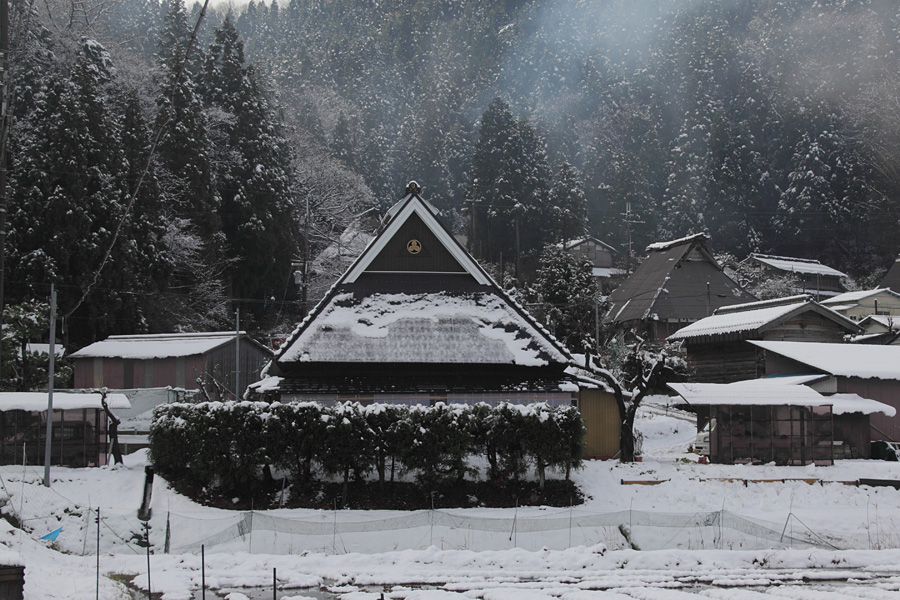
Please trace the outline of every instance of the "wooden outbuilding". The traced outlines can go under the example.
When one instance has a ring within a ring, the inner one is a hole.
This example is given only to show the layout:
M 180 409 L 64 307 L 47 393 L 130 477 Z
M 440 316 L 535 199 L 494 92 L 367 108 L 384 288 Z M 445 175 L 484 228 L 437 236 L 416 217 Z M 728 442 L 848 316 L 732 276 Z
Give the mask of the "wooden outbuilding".
M 725 307 L 716 310 L 714 315 L 700 320 L 676 332 L 667 339 L 671 342 L 682 342 L 685 348 L 692 381 L 712 383 L 725 383 L 762 377 L 765 373 L 764 350 L 747 342 L 753 340 L 820 342 L 842 342 L 846 336 L 862 334 L 861 327 L 846 317 L 812 300 L 810 296 L 803 295 Z
M 240 397 L 247 384 L 257 380 L 260 370 L 274 354 L 270 349 L 249 337 L 245 332 L 208 332 L 204 333 L 190 333 L 112 336 L 81 349 L 71 355 L 74 362 L 76 388 L 95 388 L 106 387 L 112 389 L 153 388 L 166 387 L 196 389 L 198 379 L 209 385 L 210 390 L 221 388 L 227 397 L 234 397 L 236 376 L 241 390 L 236 394 Z M 239 366 L 236 354 L 239 350 Z
M 631 329 L 656 341 L 662 341 L 672 334 L 692 323 L 711 315 L 720 307 L 757 300 L 754 296 L 744 290 L 726 273 L 707 248 L 708 235 L 697 234 L 673 241 L 653 244 L 647 247 L 649 255 L 631 275 L 609 295 L 610 307 L 604 318 L 604 322 L 618 332 Z
M 438 221 L 436 210 L 421 198 L 418 184 L 410 182 L 405 197 L 390 210 L 381 231 L 286 342 L 263 372 L 266 378 L 250 387 L 256 397 L 283 401 L 352 401 L 414 404 L 498 402 L 578 405 L 588 427 L 586 457 L 610 457 L 618 451 L 618 415 L 614 397 L 604 384 L 576 371 L 570 352 L 551 336 L 525 309 L 508 296 Z
M 818 300 L 838 295 L 847 292 L 842 280 L 848 275 L 838 270 L 823 264 L 819 260 L 793 257 L 788 257 L 753 253 L 741 263 L 745 266 L 762 271 L 762 278 L 768 277 L 792 277 L 795 281 L 794 291 L 798 294 L 811 294 Z
M 826 374 L 832 376 L 825 381 L 830 387 L 827 392 L 853 394 L 883 403 L 895 409 L 900 409 L 900 346 L 823 343 L 809 343 L 766 341 L 749 342 L 765 350 L 766 375 L 791 374 Z M 871 417 L 872 440 L 900 441 L 900 419 L 877 413 Z
M 108 438 L 108 417 L 102 406 L 100 393 L 89 393 L 61 392 L 56 391 L 53 397 L 51 464 L 72 467 L 101 466 L 107 464 Z M 5 465 L 26 463 L 32 465 L 43 464 L 46 441 L 48 392 L 2 392 L 0 396 L 0 463 Z M 130 403 L 123 394 L 107 394 L 107 404 L 111 410 L 130 408 Z
M 681 397 L 685 409 L 707 413 L 710 421 L 709 457 L 711 462 L 722 464 L 738 463 L 792 465 L 832 465 L 835 459 L 850 458 L 868 458 L 870 449 L 870 415 L 877 414 L 893 417 L 897 412 L 887 405 L 852 394 L 825 395 L 808 385 L 821 379 L 814 377 L 767 378 L 727 384 L 673 383 L 668 386 Z

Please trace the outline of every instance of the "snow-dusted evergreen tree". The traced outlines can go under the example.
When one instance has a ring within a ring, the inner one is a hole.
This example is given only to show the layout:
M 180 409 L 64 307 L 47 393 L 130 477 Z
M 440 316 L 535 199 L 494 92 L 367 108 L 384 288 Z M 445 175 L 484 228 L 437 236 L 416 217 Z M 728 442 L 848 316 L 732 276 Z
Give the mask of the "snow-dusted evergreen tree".
M 472 161 L 472 171 L 466 195 L 474 221 L 470 246 L 476 255 L 493 262 L 518 264 L 524 255 L 538 250 L 551 236 L 550 210 L 548 199 L 551 182 L 550 169 L 543 143 L 534 127 L 526 120 L 516 120 L 506 102 L 497 97 L 484 113 Z
M 592 353 L 595 343 L 596 304 L 598 300 L 598 290 L 590 262 L 576 259 L 572 254 L 557 245 L 548 245 L 541 254 L 540 266 L 534 286 L 535 297 L 533 310 L 552 334 L 572 351 L 578 353 Z
M 216 135 L 224 144 L 215 151 L 223 230 L 225 237 L 232 293 L 233 297 L 263 300 L 274 297 L 282 299 L 291 276 L 290 265 L 298 250 L 299 230 L 291 194 L 293 190 L 290 168 L 290 150 L 280 132 L 280 125 L 254 68 L 244 64 L 243 44 L 230 15 L 216 31 L 215 42 L 210 46 L 204 63 L 202 88 L 205 102 L 215 116 Z M 258 318 L 264 316 L 264 304 L 251 305 Z
M 577 169 L 565 161 L 558 169 L 549 196 L 549 215 L 553 228 L 553 240 L 564 243 L 584 236 L 587 232 L 587 206 L 582 181 Z

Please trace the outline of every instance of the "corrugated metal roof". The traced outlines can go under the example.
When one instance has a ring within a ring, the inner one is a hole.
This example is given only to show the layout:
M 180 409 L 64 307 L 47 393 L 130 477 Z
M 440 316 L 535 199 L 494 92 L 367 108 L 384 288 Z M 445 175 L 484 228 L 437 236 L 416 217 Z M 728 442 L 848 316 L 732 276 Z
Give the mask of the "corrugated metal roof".
M 73 358 L 110 358 L 147 359 L 180 357 L 204 354 L 228 343 L 234 343 L 236 332 L 206 332 L 204 333 L 183 333 L 113 336 L 85 347 L 70 355 Z M 246 336 L 246 332 L 241 332 L 242 338 L 270 352 L 269 349 Z

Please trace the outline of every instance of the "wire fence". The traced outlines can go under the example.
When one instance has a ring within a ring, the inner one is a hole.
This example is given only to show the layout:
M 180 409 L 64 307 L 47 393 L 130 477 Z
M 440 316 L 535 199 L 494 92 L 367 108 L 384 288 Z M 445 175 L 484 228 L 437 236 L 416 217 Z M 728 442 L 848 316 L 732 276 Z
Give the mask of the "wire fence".
M 0 473 L 5 514 L 15 518 L 33 538 L 50 537 L 46 542 L 75 555 L 145 553 L 148 543 L 153 552 L 178 554 L 206 552 L 243 552 L 267 554 L 378 552 L 436 547 L 443 549 L 498 550 L 517 548 L 528 550 L 554 549 L 602 544 L 610 549 L 706 549 L 751 550 L 773 548 L 814 548 L 837 549 L 900 547 L 896 524 L 884 516 L 868 522 L 855 533 L 814 531 L 792 512 L 780 523 L 762 521 L 727 511 L 681 513 L 634 510 L 597 512 L 578 507 L 560 508 L 479 509 L 400 511 L 231 511 L 219 510 L 154 512 L 147 523 L 137 518 L 137 509 L 123 510 L 86 506 L 42 485 L 42 474 L 32 468 L 2 467 Z

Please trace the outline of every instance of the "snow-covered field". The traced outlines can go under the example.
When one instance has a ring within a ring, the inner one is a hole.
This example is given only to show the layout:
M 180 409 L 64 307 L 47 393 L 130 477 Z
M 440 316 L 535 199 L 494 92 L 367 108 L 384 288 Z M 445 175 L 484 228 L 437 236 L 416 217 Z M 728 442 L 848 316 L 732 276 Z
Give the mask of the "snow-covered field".
M 337 596 L 342 600 L 376 600 L 381 592 L 397 600 L 580 600 L 724 598 L 899 598 L 900 591 L 900 490 L 846 484 L 862 478 L 900 480 L 900 464 L 876 461 L 839 461 L 834 467 L 797 467 L 700 465 L 686 450 L 694 438 L 694 423 L 651 402 L 639 415 L 638 426 L 644 437 L 643 463 L 590 462 L 574 476 L 589 501 L 574 508 L 474 509 L 408 513 L 392 512 L 287 510 L 246 513 L 204 508 L 172 492 L 160 477 L 154 483 L 150 537 L 154 552 L 150 558 L 151 590 L 169 600 L 196 598 L 202 580 L 199 544 L 205 545 L 207 598 L 229 593 L 231 598 L 272 598 L 272 576 L 278 577 L 278 598 Z M 18 467 L 0 468 L 10 510 L 22 515 L 32 533 L 27 536 L 0 520 L 0 542 L 9 550 L 0 559 L 26 564 L 26 599 L 97 597 L 96 508 L 100 508 L 100 598 L 130 598 L 123 581 L 145 591 L 149 558 L 138 542 L 146 533 L 136 515 L 143 489 L 145 454 L 126 456 L 126 465 L 96 469 L 54 469 L 52 489 L 40 487 L 41 470 Z M 63 526 L 55 543 L 35 539 Z M 162 553 L 168 539 L 170 554 Z

